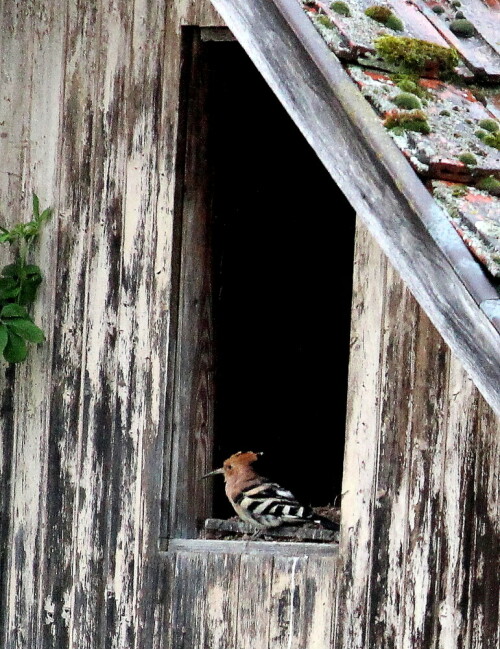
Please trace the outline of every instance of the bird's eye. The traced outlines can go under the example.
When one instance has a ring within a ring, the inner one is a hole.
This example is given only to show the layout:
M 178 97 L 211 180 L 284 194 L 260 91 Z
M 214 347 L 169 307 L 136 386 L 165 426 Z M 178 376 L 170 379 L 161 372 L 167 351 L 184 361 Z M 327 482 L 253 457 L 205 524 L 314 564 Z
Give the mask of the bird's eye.
M 230 470 L 232 469 L 232 465 L 227 465 L 226 468 Z

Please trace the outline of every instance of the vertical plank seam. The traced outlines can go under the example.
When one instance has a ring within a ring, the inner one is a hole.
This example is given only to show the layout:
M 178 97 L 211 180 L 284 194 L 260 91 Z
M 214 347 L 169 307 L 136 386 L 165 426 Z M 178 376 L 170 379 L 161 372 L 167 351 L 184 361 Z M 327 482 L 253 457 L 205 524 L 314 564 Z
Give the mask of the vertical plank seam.
M 444 408 L 443 417 L 441 425 L 444 432 L 444 446 L 443 459 L 441 469 L 439 503 L 439 549 L 436 560 L 436 575 L 435 594 L 436 592 L 433 620 L 433 635 L 436 648 L 439 646 L 440 612 L 440 600 L 443 589 L 443 584 L 444 576 L 441 569 L 443 561 L 443 538 L 446 533 L 444 522 L 444 500 L 446 476 L 446 469 L 449 451 L 449 417 L 451 394 L 451 351 L 446 344 L 446 375 L 444 389 Z
M 413 450 L 413 432 L 414 400 L 416 392 L 417 360 L 417 347 L 418 337 L 417 333 L 420 325 L 420 319 L 417 307 L 416 316 L 416 321 L 412 327 L 411 336 L 411 349 L 412 351 L 410 372 L 411 370 L 410 392 L 412 396 L 408 402 L 408 408 L 407 429 L 405 432 L 405 441 L 404 450 L 406 458 L 406 474 L 405 479 L 407 486 L 404 510 L 403 532 L 402 539 L 403 549 L 400 573 L 403 577 L 401 581 L 401 604 L 399 620 L 406 619 L 407 597 L 406 598 L 408 583 L 407 577 L 408 563 L 408 545 L 410 536 L 410 523 L 411 482 L 413 474 L 412 468 L 414 455 Z M 398 646 L 403 647 L 406 628 L 404 624 L 399 623 L 397 630 Z M 406 284 L 405 285 L 402 279 L 398 280 L 403 284 L 403 291 L 413 299 L 414 299 Z M 397 273 L 396 269 L 392 272 Z
M 271 557 L 270 573 L 271 579 L 270 577 L 269 592 L 269 599 L 272 600 L 272 592 L 275 574 L 275 556 L 274 553 Z M 267 618 L 267 641 L 268 647 L 263 649 L 273 649 L 270 644 L 271 640 L 271 608 L 270 606 Z
M 237 561 L 238 567 L 236 581 L 237 587 L 236 592 L 235 607 L 236 615 L 234 619 L 235 629 L 234 636 L 235 646 L 237 647 L 239 643 L 238 642 L 239 629 L 238 622 L 238 617 L 237 612 L 239 611 L 240 603 L 240 596 L 241 588 L 240 590 L 241 567 L 241 560 L 242 554 L 237 555 Z
M 365 628 L 363 634 L 364 646 L 367 646 L 367 640 L 370 641 L 371 635 L 371 611 L 372 607 L 371 588 L 373 576 L 373 565 L 375 542 L 375 529 L 373 523 L 377 499 L 377 487 L 380 463 L 381 441 L 382 401 L 380 397 L 382 386 L 382 372 L 381 370 L 385 363 L 386 353 L 384 342 L 384 337 L 387 309 L 387 290 L 384 290 L 382 300 L 382 316 L 380 326 L 378 365 L 379 369 L 377 379 L 377 387 L 376 392 L 378 400 L 378 410 L 376 415 L 377 429 L 377 445 L 375 451 L 375 469 L 373 477 L 370 510 L 371 522 L 369 556 L 369 569 L 365 597 Z M 387 287 L 387 270 L 388 262 L 385 253 L 380 252 L 384 259 L 383 278 L 383 286 Z

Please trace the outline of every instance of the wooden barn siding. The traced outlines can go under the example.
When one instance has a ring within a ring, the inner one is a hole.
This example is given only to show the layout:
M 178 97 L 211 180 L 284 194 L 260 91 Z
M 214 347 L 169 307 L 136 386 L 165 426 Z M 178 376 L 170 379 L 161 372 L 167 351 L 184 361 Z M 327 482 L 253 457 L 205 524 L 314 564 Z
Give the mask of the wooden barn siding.
M 150 646 L 154 624 L 163 625 L 162 588 L 157 608 L 150 601 L 160 575 L 158 547 L 167 351 L 178 79 L 181 23 L 215 24 L 218 18 L 208 4 L 139 0 L 43 1 L 5 0 L 0 3 L 1 98 L 0 103 L 0 186 L 2 223 L 12 223 L 29 215 L 32 189 L 39 194 L 42 204 L 55 206 L 55 214 L 42 236 L 37 255 L 46 277 L 34 314 L 48 333 L 48 342 L 33 351 L 26 365 L 2 370 L 0 461 L 0 645 L 10 648 L 119 647 Z
M 281 649 L 327 649 L 332 646 L 333 628 L 335 611 L 332 605 L 337 591 L 337 553 L 327 556 L 309 555 L 298 545 L 296 555 L 278 555 L 272 552 L 233 554 L 235 553 L 180 551 L 168 559 L 170 579 L 173 584 L 169 609 L 170 613 L 162 636 L 161 649 Z
M 499 649 L 499 540 L 500 536 L 499 497 L 500 448 L 499 422 L 364 227 L 358 223 L 354 285 L 349 398 L 342 509 L 343 526 L 340 552 L 343 562 L 337 642 L 339 648 L 360 649 L 376 647 L 390 649 Z
M 269 579 L 272 557 L 185 554 L 167 558 L 157 552 L 158 542 L 168 327 L 178 79 L 180 60 L 180 24 L 218 24 L 208 3 L 131 0 L 76 2 L 4 0 L 0 4 L 0 44 L 2 95 L 0 103 L 1 213 L 4 222 L 13 222 L 29 211 L 31 189 L 57 209 L 40 242 L 38 255 L 47 277 L 34 313 L 48 332 L 48 342 L 32 352 L 26 365 L 2 371 L 0 458 L 0 641 L 5 648 L 146 647 L 177 649 L 167 629 L 193 623 L 192 611 L 171 606 L 189 565 L 199 562 L 200 589 L 216 588 L 215 607 L 205 607 L 204 630 L 194 630 L 208 641 L 211 633 L 220 633 L 221 611 L 230 610 L 230 593 L 240 592 L 237 619 L 227 616 L 228 638 L 238 637 L 238 649 L 257 648 L 253 636 L 265 647 L 271 627 L 259 625 L 255 614 L 278 606 L 280 583 Z M 351 383 L 358 388 L 352 394 L 344 506 L 342 624 L 337 628 L 338 648 L 498 649 L 498 422 L 378 252 L 362 233 L 358 252 L 367 265 L 359 267 Z M 315 614 L 328 621 L 334 586 L 327 580 Z M 432 399 L 418 399 L 429 388 L 416 360 L 431 372 L 444 367 L 443 379 L 431 385 Z M 248 583 L 256 583 L 267 592 L 241 600 Z M 271 647 L 289 646 L 288 635 L 277 633 Z M 367 278 L 378 278 L 391 288 L 385 302 L 380 284 Z M 279 574 L 285 574 L 294 561 L 283 557 Z M 402 391 L 391 390 L 390 377 L 397 376 Z M 302 564 L 297 589 L 307 587 Z M 408 309 L 404 321 L 396 308 L 402 302 Z M 223 595 L 217 584 L 223 575 L 226 570 Z M 374 300 L 363 300 L 362 286 Z M 400 369 L 410 357 L 409 373 Z M 417 431 L 413 442 L 404 431 Z M 316 649 L 329 646 L 319 639 Z

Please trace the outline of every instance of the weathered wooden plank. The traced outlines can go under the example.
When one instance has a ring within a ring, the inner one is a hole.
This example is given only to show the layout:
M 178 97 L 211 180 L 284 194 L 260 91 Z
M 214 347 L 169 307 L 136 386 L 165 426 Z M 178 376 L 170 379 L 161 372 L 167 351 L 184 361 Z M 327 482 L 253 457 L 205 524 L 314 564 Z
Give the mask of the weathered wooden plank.
M 269 645 L 274 649 L 301 649 L 305 640 L 303 633 L 305 626 L 306 604 L 305 600 L 306 592 L 306 573 L 308 562 L 308 557 L 299 554 L 295 557 L 282 557 L 277 555 L 274 559 L 271 592 L 271 607 L 269 619 Z
M 152 590 L 153 600 L 152 612 L 153 618 L 153 623 L 151 624 L 146 616 L 141 615 L 141 619 L 146 621 L 145 625 L 148 641 L 153 649 L 172 649 L 170 633 L 173 607 L 172 604 L 173 590 L 172 586 L 174 582 L 176 557 L 176 553 L 162 553 L 161 561 L 158 561 L 156 569 L 157 579 L 155 584 L 156 588 Z M 139 607 L 142 608 L 143 603 L 139 603 Z M 138 636 L 146 637 L 139 633 Z
M 165 120 L 166 106 L 171 98 L 163 90 L 165 83 L 164 70 L 160 64 L 170 44 L 165 38 L 166 6 L 162 3 L 135 0 L 133 7 L 130 73 L 126 95 L 132 99 L 127 106 L 124 128 L 128 137 L 122 249 L 122 275 L 118 311 L 120 330 L 118 341 L 117 409 L 118 453 L 122 453 L 116 480 L 119 511 L 116 521 L 116 538 L 111 540 L 116 549 L 117 560 L 115 565 L 116 609 L 127 621 L 118 638 L 113 637 L 113 629 L 108 630 L 108 642 L 115 642 L 117 647 L 149 645 L 159 620 L 166 615 L 164 599 L 153 607 L 150 600 L 166 586 L 161 577 L 158 550 L 159 526 L 164 443 L 166 378 L 165 373 L 168 326 L 168 304 L 166 298 L 170 281 L 169 261 L 172 223 L 166 208 L 171 204 L 168 160 L 173 146 Z
M 237 646 L 236 640 L 237 630 L 238 603 L 240 596 L 246 597 L 245 591 L 241 592 L 239 579 L 240 563 L 240 556 L 236 555 L 212 553 L 208 555 L 206 568 L 207 576 L 206 597 L 207 605 L 205 617 L 205 646 L 221 649 L 232 649 Z
M 468 616 L 469 620 L 468 639 L 470 649 L 497 648 L 500 643 L 500 588 L 499 584 L 500 566 L 500 423 L 488 404 L 481 398 L 478 409 L 479 419 L 479 432 L 475 445 L 475 471 L 473 505 L 471 515 L 466 523 L 473 523 L 470 572 L 470 578 Z
M 48 475 L 57 469 L 58 448 L 57 441 L 52 439 L 51 404 L 51 383 L 53 375 L 53 346 L 55 323 L 58 244 L 57 229 L 59 217 L 57 206 L 60 172 L 60 153 L 58 137 L 60 130 L 64 76 L 67 3 L 36 2 L 32 6 L 33 37 L 36 43 L 33 54 L 33 70 L 30 84 L 31 100 L 29 171 L 24 174 L 30 183 L 32 192 L 36 192 L 43 207 L 50 205 L 55 208 L 52 218 L 45 227 L 33 254 L 40 265 L 44 276 L 33 310 L 34 319 L 46 333 L 47 342 L 30 351 L 28 359 L 17 376 L 17 394 L 19 411 L 23 413 L 23 421 L 16 424 L 17 434 L 25 433 L 33 449 L 37 439 L 40 446 L 39 464 L 40 484 L 40 510 L 37 521 L 34 515 L 30 524 L 37 524 L 38 528 L 33 551 L 25 543 L 24 550 L 35 566 L 38 595 L 36 618 L 38 648 L 60 646 L 53 627 L 55 619 L 59 616 L 59 627 L 63 626 L 63 604 L 58 596 L 55 600 L 50 596 L 58 589 L 55 584 L 50 594 L 45 588 L 45 573 L 48 555 L 52 557 L 50 536 L 54 531 L 54 519 L 49 521 L 48 512 L 54 512 L 53 498 L 59 506 L 59 495 L 63 488 L 59 483 L 56 491 L 52 491 Z M 32 488 L 37 489 L 32 467 L 29 474 Z M 56 522 L 61 523 L 61 512 L 57 510 Z
M 9 570 L 10 551 L 12 547 L 9 542 L 10 521 L 11 515 L 10 503 L 12 484 L 12 479 L 14 439 L 13 431 L 14 407 L 14 393 L 13 386 L 15 377 L 13 367 L 2 368 L 0 376 L 0 388 L 1 392 L 0 417 L 0 604 L 0 626 L 2 642 L 6 642 L 4 637 L 7 627 L 5 620 L 7 615 L 7 589 Z
M 187 95 L 184 99 L 187 111 L 185 165 L 183 172 L 184 194 L 182 198 L 182 219 L 180 240 L 181 252 L 179 263 L 179 300 L 177 329 L 173 331 L 175 350 L 169 361 L 175 364 L 174 392 L 173 399 L 172 445 L 171 486 L 170 500 L 171 534 L 181 537 L 195 536 L 197 527 L 211 509 L 211 486 L 207 483 L 199 483 L 200 477 L 211 468 L 213 427 L 214 383 L 214 338 L 212 308 L 211 221 L 210 182 L 210 171 L 207 164 L 207 147 L 208 127 L 205 108 L 207 62 L 201 58 L 199 34 L 192 31 L 192 40 L 186 47 L 185 55 L 191 59 L 191 66 L 186 76 Z M 184 494 L 191 494 L 187 501 Z
M 406 559 L 408 506 L 410 488 L 409 481 L 412 435 L 411 406 L 417 398 L 414 394 L 413 373 L 415 369 L 415 323 L 417 318 L 418 306 L 393 269 L 388 266 L 385 288 L 386 302 L 383 324 L 384 335 L 381 342 L 382 359 L 379 367 L 380 377 L 380 421 L 376 481 L 372 497 L 374 501 L 370 592 L 368 645 L 378 644 L 390 647 L 400 646 L 404 626 L 401 607 L 404 590 L 402 576 Z
M 335 620 L 338 610 L 336 605 L 339 586 L 338 578 L 339 574 L 339 562 L 338 557 L 309 557 L 306 574 L 305 609 L 302 627 L 302 648 L 307 649 L 327 649 L 333 646 L 333 635 L 335 624 Z
M 172 600 L 172 615 L 170 627 L 170 640 L 165 646 L 175 647 L 177 649 L 191 649 L 205 646 L 205 612 L 209 604 L 206 600 L 206 589 L 207 585 L 206 572 L 208 555 L 197 553 L 177 553 Z
M 358 92 L 348 80 L 345 72 L 319 36 L 298 4 L 284 0 L 253 0 L 243 3 L 235 3 L 228 0 L 214 0 L 214 4 L 338 184 L 365 222 L 446 341 L 458 356 L 496 412 L 500 412 L 500 395 L 496 387 L 500 382 L 500 354 L 497 331 L 477 306 L 490 295 L 492 300 L 498 297 L 478 267 L 470 263 L 470 258 L 458 236 L 409 166 L 396 149 Z M 338 151 L 349 151 L 349 156 L 338 155 Z
M 71 618 L 68 631 L 70 643 L 93 645 L 103 641 L 108 627 L 111 635 L 120 635 L 115 626 L 127 621 L 117 615 L 114 609 L 114 589 L 110 583 L 111 556 L 108 552 L 110 532 L 113 528 L 112 513 L 118 505 L 117 494 L 119 487 L 114 481 L 113 465 L 119 471 L 119 460 L 113 461 L 120 442 L 115 425 L 116 355 L 118 290 L 120 282 L 120 262 L 119 257 L 122 223 L 124 180 L 124 159 L 127 144 L 123 131 L 124 81 L 127 67 L 130 24 L 122 3 L 103 0 L 95 6 L 97 32 L 93 44 L 97 58 L 92 73 L 94 84 L 91 100 L 94 113 L 91 126 L 89 219 L 87 234 L 86 263 L 82 373 L 78 430 L 78 495 L 74 506 L 75 528 L 72 538 L 74 559 L 72 581 Z M 77 11 L 71 18 L 77 23 L 84 17 Z
M 298 553 L 310 556 L 324 556 L 333 557 L 339 555 L 338 545 L 329 543 L 309 543 L 305 542 L 298 544 L 294 542 L 258 541 L 252 541 L 189 539 L 169 539 L 168 548 L 169 553 L 182 551 L 230 554 L 236 554 L 296 556 Z M 163 551 L 162 556 L 166 555 Z
M 36 645 L 41 625 L 51 616 L 40 585 L 45 551 L 42 519 L 46 510 L 46 489 L 49 381 L 51 370 L 51 334 L 53 319 L 53 279 L 55 275 L 55 238 L 46 230 L 34 253 L 46 277 L 34 309 L 34 315 L 48 335 L 49 342 L 37 348 L 32 347 L 27 362 L 16 368 L 15 414 L 6 433 L 15 447 L 12 457 L 12 473 L 15 477 L 10 495 L 12 537 L 4 546 L 11 552 L 5 564 L 4 576 L 10 575 L 9 592 L 1 607 L 5 616 L 0 625 L 5 634 L 5 647 Z M 8 112 L 0 117 L 2 124 L 2 141 L 8 151 L 3 155 L 4 169 L 0 182 L 9 181 L 2 192 L 3 199 L 11 203 L 5 221 L 12 223 L 29 219 L 31 214 L 31 191 L 37 191 L 43 205 L 54 204 L 57 169 L 57 134 L 59 125 L 61 84 L 63 65 L 64 5 L 55 13 L 53 7 L 34 3 L 27 8 L 22 2 L 2 6 L 2 78 L 3 106 Z M 54 232 L 52 222 L 49 227 Z
M 442 476 L 446 444 L 446 408 L 448 397 L 448 385 L 447 348 L 443 340 L 419 307 L 415 321 L 415 334 L 412 396 L 408 405 L 411 419 L 409 455 L 407 459 L 408 483 L 408 531 L 404 550 L 405 560 L 403 578 L 404 588 L 403 647 L 421 646 L 430 648 L 435 646 L 438 620 L 436 614 L 439 597 L 439 578 L 441 567 L 440 547 L 442 542 L 441 520 L 442 502 Z
M 59 256 L 51 259 L 56 265 L 54 277 L 57 299 L 53 316 L 54 326 L 51 337 L 54 353 L 49 388 L 50 424 L 47 464 L 46 552 L 50 559 L 45 565 L 42 577 L 41 593 L 48 611 L 40 617 L 41 630 L 40 647 L 63 647 L 67 645 L 72 590 L 74 585 L 72 572 L 74 527 L 76 518 L 74 509 L 78 491 L 78 431 L 83 334 L 83 319 L 85 298 L 86 240 L 91 188 L 90 157 L 92 138 L 94 83 L 93 73 L 96 63 L 97 23 L 91 6 L 78 13 L 67 6 L 67 22 L 64 26 L 64 93 L 54 93 L 52 101 L 61 100 L 61 119 L 57 144 L 59 148 L 56 211 L 54 221 L 49 227 L 57 227 L 58 247 Z M 51 3 L 51 11 L 57 13 L 62 10 L 58 3 Z M 81 52 L 86 52 L 85 59 L 81 60 Z M 46 37 L 52 39 L 51 28 Z M 61 138 L 63 131 L 68 136 Z
M 2 156 L 2 169 L 0 175 L 0 223 L 9 226 L 24 217 L 28 203 L 24 190 L 25 182 L 22 176 L 26 154 L 28 128 L 30 113 L 30 90 L 28 84 L 19 83 L 21 78 L 31 78 L 32 56 L 31 19 L 25 15 L 18 16 L 18 3 L 1 3 L 0 8 L 0 20 L 2 27 L 0 35 L 0 70 L 2 90 L 2 100 L 0 104 L 0 125 Z M 15 400 L 14 391 L 15 369 L 7 366 L 2 359 L 2 368 L 0 376 L 0 387 L 2 395 L 2 416 L 0 420 L 0 487 L 2 491 L 0 502 L 0 643 L 6 647 L 12 646 L 16 636 L 27 636 L 26 608 L 33 616 L 34 606 L 34 594 L 29 585 L 19 584 L 23 571 L 23 560 L 16 531 L 22 521 L 22 491 L 17 484 L 17 479 L 26 486 L 26 467 L 15 459 L 21 445 L 15 434 Z M 10 261 L 10 252 L 6 245 L 0 248 L 0 259 L 2 266 Z M 17 605 L 21 612 L 16 611 L 17 591 L 19 595 Z M 27 565 L 26 570 L 33 574 Z
M 237 649 L 254 649 L 258 647 L 265 649 L 269 646 L 269 618 L 271 611 L 271 583 L 274 566 L 273 558 L 268 556 L 241 555 L 239 584 L 240 596 L 238 602 L 237 637 Z
M 368 600 L 370 585 L 370 563 L 372 548 L 372 532 L 374 500 L 379 430 L 379 408 L 381 335 L 384 310 L 384 291 L 380 288 L 385 285 L 387 261 L 379 247 L 372 244 L 372 237 L 358 218 L 355 243 L 351 332 L 351 351 L 348 382 L 350 387 L 348 395 L 346 427 L 346 437 L 342 491 L 342 522 L 340 552 L 344 558 L 341 575 L 339 600 L 342 604 L 337 622 L 336 646 L 363 649 L 366 645 L 367 619 L 369 615 Z
M 458 361 L 450 354 L 449 365 L 448 398 L 446 429 L 446 453 L 444 465 L 442 485 L 442 533 L 440 569 L 441 577 L 439 607 L 437 613 L 439 620 L 438 648 L 443 649 L 452 648 L 463 649 L 467 646 L 466 640 L 471 622 L 468 611 L 471 555 L 471 544 L 474 526 L 471 522 L 475 459 L 475 450 L 478 428 L 478 409 L 480 397 L 472 381 L 467 375 Z

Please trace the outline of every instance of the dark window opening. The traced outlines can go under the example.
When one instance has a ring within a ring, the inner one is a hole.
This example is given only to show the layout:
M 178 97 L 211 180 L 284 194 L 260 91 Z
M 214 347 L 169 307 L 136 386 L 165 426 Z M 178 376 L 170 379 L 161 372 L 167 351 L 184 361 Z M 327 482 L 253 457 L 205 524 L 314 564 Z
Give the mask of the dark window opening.
M 212 466 L 220 467 L 224 459 L 236 451 L 263 451 L 262 472 L 292 491 L 299 499 L 314 506 L 332 504 L 341 492 L 344 447 L 355 215 L 350 205 L 302 135 L 237 42 L 197 42 L 196 54 L 203 62 L 203 92 L 195 92 L 196 102 L 202 100 L 205 106 L 186 106 L 188 121 L 197 113 L 205 126 L 199 131 L 206 134 L 204 161 L 208 187 L 205 200 L 210 203 L 208 232 L 211 261 L 210 278 L 213 357 Z M 205 498 L 206 517 L 227 518 L 235 514 L 225 497 L 222 478 L 215 475 L 207 489 L 212 489 L 213 499 Z M 197 253 L 184 248 L 183 255 Z M 183 335 L 182 327 L 177 333 L 179 341 Z M 172 498 L 177 501 L 182 489 Z

